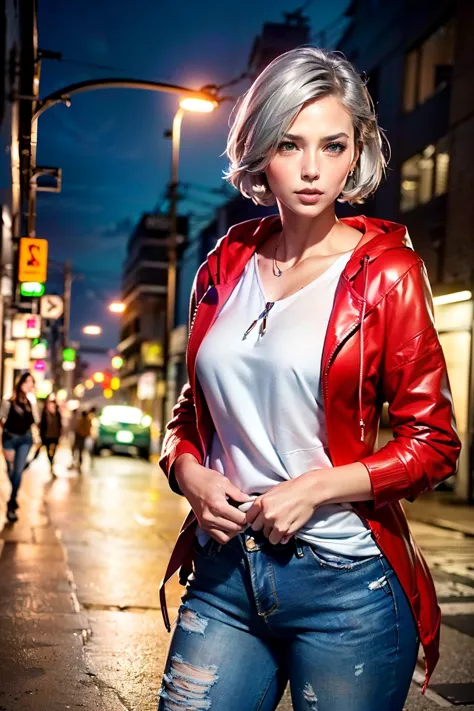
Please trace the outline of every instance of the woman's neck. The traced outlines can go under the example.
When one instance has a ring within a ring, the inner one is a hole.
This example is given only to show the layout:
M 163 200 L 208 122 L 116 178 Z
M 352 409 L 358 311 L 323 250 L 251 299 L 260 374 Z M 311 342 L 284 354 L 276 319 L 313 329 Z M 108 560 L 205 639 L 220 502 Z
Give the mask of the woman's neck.
M 333 204 L 315 218 L 308 218 L 300 216 L 289 210 L 284 205 L 278 204 L 282 225 L 282 232 L 279 247 L 279 255 L 281 260 L 286 262 L 293 259 L 300 260 L 310 256 L 325 256 L 344 251 L 345 245 L 341 243 L 340 221 L 336 217 Z

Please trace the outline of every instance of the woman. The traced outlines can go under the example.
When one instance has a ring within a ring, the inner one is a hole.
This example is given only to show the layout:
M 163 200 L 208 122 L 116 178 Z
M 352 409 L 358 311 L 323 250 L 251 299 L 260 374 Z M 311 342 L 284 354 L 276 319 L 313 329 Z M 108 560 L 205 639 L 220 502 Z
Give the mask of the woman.
M 57 477 L 53 469 L 53 461 L 62 431 L 62 426 L 61 415 L 54 396 L 49 396 L 45 404 L 42 414 L 40 424 L 40 430 L 41 442 L 46 448 L 48 458 L 50 463 L 51 473 L 53 477 Z
M 28 396 L 33 393 L 35 386 L 34 378 L 27 372 L 20 376 L 16 384 L 12 399 L 1 402 L 0 421 L 3 427 L 2 438 L 3 451 L 7 466 L 8 473 L 12 486 L 11 495 L 7 505 L 7 520 L 12 523 L 19 519 L 16 512 L 18 508 L 17 495 L 20 487 L 22 475 L 28 455 L 33 442 L 32 432 L 31 428 L 35 421 L 35 415 L 33 406 Z
M 160 592 L 165 623 L 170 630 L 163 585 L 177 569 L 187 584 L 171 644 L 160 694 L 161 711 L 187 707 L 232 711 L 274 710 L 289 679 L 295 711 L 402 711 L 422 641 L 426 671 L 423 693 L 438 658 L 440 615 L 431 575 L 410 533 L 400 500 L 412 500 L 454 473 L 460 449 L 445 362 L 433 320 L 431 293 L 424 262 L 414 251 L 404 225 L 364 216 L 337 219 L 334 202 L 361 203 L 377 189 L 385 170 L 384 139 L 367 89 L 352 65 L 339 54 L 305 46 L 278 57 L 261 73 L 238 106 L 228 141 L 229 181 L 246 196 L 265 206 L 276 202 L 279 214 L 233 226 L 198 271 L 192 293 L 187 361 L 189 379 L 168 422 L 160 463 L 174 491 L 185 496 L 192 508 L 171 557 Z M 388 402 L 394 438 L 375 452 L 382 404 Z

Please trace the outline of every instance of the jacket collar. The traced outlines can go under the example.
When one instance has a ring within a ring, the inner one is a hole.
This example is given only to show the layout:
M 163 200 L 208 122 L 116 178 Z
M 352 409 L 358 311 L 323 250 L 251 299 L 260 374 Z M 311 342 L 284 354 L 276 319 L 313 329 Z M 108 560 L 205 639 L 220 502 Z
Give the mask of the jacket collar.
M 233 281 L 239 277 L 250 258 L 267 237 L 281 228 L 281 217 L 277 214 L 244 222 L 232 227 L 227 235 L 219 240 L 216 246 L 208 255 L 208 266 L 213 284 L 223 284 Z M 409 235 L 405 226 L 394 222 L 360 215 L 351 217 L 340 218 L 340 221 L 360 231 L 361 237 L 343 272 L 345 277 L 352 280 L 362 267 L 362 259 L 366 254 L 369 264 L 390 249 L 404 247 L 413 248 Z

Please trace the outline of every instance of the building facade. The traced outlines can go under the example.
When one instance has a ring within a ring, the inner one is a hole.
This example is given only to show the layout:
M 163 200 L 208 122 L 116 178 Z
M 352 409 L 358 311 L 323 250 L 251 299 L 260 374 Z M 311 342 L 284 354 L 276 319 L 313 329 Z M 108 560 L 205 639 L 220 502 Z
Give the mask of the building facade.
M 166 215 L 149 213 L 143 215 L 129 239 L 123 268 L 122 291 L 122 299 L 126 307 L 123 315 L 120 339 L 117 349 L 125 361 L 121 370 L 121 391 L 129 404 L 139 406 L 156 419 L 160 419 L 160 408 L 164 390 L 163 345 L 166 313 L 169 219 Z M 178 221 L 178 233 L 184 237 L 187 233 L 187 218 L 180 217 Z

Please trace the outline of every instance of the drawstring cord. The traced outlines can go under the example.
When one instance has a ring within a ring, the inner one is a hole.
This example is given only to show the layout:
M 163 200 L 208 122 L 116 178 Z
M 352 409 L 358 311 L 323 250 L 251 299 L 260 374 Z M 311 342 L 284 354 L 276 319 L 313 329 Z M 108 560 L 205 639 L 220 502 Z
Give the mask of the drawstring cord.
M 360 341 L 360 358 L 359 381 L 358 387 L 359 407 L 359 421 L 361 436 L 359 441 L 364 442 L 365 428 L 365 424 L 362 411 L 362 392 L 363 370 L 364 342 L 364 322 L 366 310 L 368 279 L 368 263 L 370 259 L 368 255 L 364 255 L 363 260 L 364 287 L 363 298 L 363 302 L 361 316 Z

